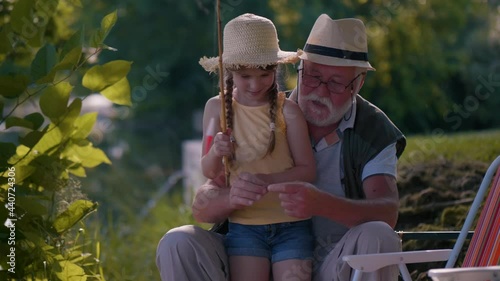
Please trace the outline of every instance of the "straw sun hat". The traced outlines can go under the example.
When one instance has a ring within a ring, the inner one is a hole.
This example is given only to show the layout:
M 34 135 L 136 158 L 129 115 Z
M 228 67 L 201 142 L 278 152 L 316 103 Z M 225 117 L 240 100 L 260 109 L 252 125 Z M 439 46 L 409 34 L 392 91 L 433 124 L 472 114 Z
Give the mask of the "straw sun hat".
M 223 35 L 223 52 L 222 59 L 224 67 L 234 68 L 236 69 L 242 66 L 252 68 L 265 67 L 269 65 L 287 63 L 294 63 L 298 61 L 297 52 L 281 51 L 278 44 L 277 32 L 273 23 L 269 19 L 249 13 L 246 13 L 233 19 L 226 24 Z M 218 70 L 219 57 L 203 57 L 198 61 L 206 71 L 214 72 Z
M 364 68 L 368 70 L 375 70 L 368 61 L 368 55 L 367 38 L 364 24 L 361 20 L 352 18 L 333 20 L 326 14 L 322 14 L 317 19 L 310 33 L 303 50 L 299 50 L 299 58 L 311 61 L 319 64 L 337 66 L 352 66 Z

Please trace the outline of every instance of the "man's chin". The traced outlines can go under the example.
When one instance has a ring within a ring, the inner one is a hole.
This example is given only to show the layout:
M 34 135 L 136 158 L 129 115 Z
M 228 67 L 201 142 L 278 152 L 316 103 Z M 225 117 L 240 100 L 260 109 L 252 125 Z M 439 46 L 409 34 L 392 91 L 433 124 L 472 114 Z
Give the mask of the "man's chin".
M 310 116 L 310 115 L 305 117 L 307 122 L 312 125 L 319 127 L 323 127 L 332 125 L 338 122 L 341 119 L 336 118 L 332 118 L 331 116 L 324 117 L 316 116 Z M 339 120 L 334 120 L 337 119 Z

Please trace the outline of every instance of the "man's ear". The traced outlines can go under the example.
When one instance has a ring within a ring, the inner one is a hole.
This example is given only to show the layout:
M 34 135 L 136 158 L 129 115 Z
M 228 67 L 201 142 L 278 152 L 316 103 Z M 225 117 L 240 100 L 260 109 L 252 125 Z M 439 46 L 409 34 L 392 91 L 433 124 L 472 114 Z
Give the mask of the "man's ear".
M 366 74 L 364 74 L 363 76 L 362 74 L 362 79 L 360 83 L 359 88 L 361 89 L 365 81 Z

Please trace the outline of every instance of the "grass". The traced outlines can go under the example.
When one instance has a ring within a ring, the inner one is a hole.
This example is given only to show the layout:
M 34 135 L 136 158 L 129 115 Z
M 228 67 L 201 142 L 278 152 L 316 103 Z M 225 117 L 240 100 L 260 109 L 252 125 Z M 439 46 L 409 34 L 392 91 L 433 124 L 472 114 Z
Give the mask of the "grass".
M 96 240 L 99 240 L 101 245 L 101 262 L 106 280 L 135 281 L 144 281 L 161 280 L 155 263 L 156 255 L 156 247 L 160 239 L 169 229 L 182 225 L 195 223 L 191 215 L 191 211 L 189 207 L 182 204 L 182 196 L 178 193 L 170 194 L 170 197 L 161 199 L 158 203 L 145 218 L 139 218 L 138 214 L 122 216 L 116 216 L 109 218 L 104 223 L 102 220 L 94 221 L 89 228 L 97 229 Z
M 487 130 L 489 131 L 467 132 L 442 135 L 412 136 L 407 139 L 408 143 L 399 165 L 400 174 L 399 183 L 401 203 L 401 211 L 398 223 L 413 227 L 407 230 L 419 231 L 457 230 L 461 228 L 470 206 L 470 202 L 453 205 L 446 207 L 440 207 L 443 203 L 460 201 L 459 199 L 473 198 L 485 172 L 490 163 L 500 155 L 500 130 Z M 408 240 L 403 243 L 403 250 L 420 250 L 453 248 L 455 241 L 436 240 L 438 241 Z M 416 264 L 408 266 L 414 280 L 430 280 L 425 271 L 431 268 L 439 268 L 444 266 L 443 262 L 433 263 Z M 456 265 L 460 265 L 467 248 L 468 242 L 466 243 Z
M 400 166 L 422 163 L 438 159 L 446 159 L 453 162 L 476 161 L 491 163 L 500 153 L 500 130 L 487 130 L 489 131 L 468 132 L 440 135 L 422 135 L 411 136 L 407 138 L 407 147 L 400 160 Z

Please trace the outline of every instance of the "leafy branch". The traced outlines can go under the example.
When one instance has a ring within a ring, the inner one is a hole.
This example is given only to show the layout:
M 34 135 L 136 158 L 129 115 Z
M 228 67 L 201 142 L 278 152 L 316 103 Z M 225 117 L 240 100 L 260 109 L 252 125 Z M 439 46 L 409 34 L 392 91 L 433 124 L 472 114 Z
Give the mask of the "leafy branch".
M 114 103 L 121 105 L 130 105 L 130 88 L 127 76 L 131 67 L 131 62 L 118 60 L 92 66 L 87 68 L 92 58 L 104 50 L 116 50 L 103 43 L 117 20 L 117 13 L 113 12 L 104 17 L 99 28 L 90 35 L 90 47 L 94 51 L 82 59 L 84 47 L 82 31 L 77 31 L 63 44 L 41 44 L 34 56 L 24 53 L 31 62 L 28 75 L 24 74 L 23 65 L 5 75 L 0 75 L 0 125 L 5 123 L 5 131 L 15 126 L 20 129 L 9 132 L 17 135 L 17 141 L 0 142 L 0 202 L 8 208 L 0 208 L 0 214 L 6 217 L 11 227 L 0 228 L 0 251 L 5 252 L 15 252 L 15 263 L 4 254 L 0 259 L 0 280 L 44 279 L 55 280 L 104 280 L 103 271 L 99 263 L 100 248 L 98 242 L 94 253 L 83 251 L 89 240 L 79 242 L 81 229 L 85 229 L 84 219 L 97 210 L 98 204 L 89 200 L 81 192 L 78 177 L 86 177 L 86 169 L 111 162 L 102 150 L 96 148 L 88 138 L 97 120 L 97 113 L 81 114 L 83 100 L 91 93 L 99 93 Z M 15 16 L 29 17 L 36 13 L 35 1 L 19 1 L 14 8 L 11 21 L 2 31 L 8 30 L 9 24 L 18 25 L 23 21 Z M 26 107 L 28 102 L 36 103 L 38 110 L 21 118 L 13 115 Z M 7 114 L 2 116 L 4 101 L 14 100 Z M 12 44 L 10 52 L 22 53 L 19 49 L 24 44 Z M 6 66 L 0 45 L 0 70 Z M 25 37 L 23 42 L 35 49 L 37 45 Z M 6 241 L 15 232 L 15 241 Z M 76 86 L 82 86 L 88 91 L 81 91 Z M 14 31 L 23 29 L 19 26 L 15 26 Z M 70 79 L 80 73 L 79 79 Z M 22 37 L 22 33 L 15 34 Z
M 44 90 L 50 85 L 54 86 L 69 79 L 75 72 L 81 68 L 94 56 L 98 55 L 103 49 L 101 48 L 97 48 L 94 53 L 91 54 L 87 57 L 81 62 L 77 65 L 64 77 L 57 81 L 53 82 L 49 84 L 44 84 L 35 91 L 34 93 L 30 94 L 29 88 L 24 89 L 24 93 L 26 93 L 26 97 L 22 100 L 20 102 L 21 96 L 17 97 L 16 103 L 10 111 L 9 113 L 8 113 L 0 119 L 0 125 L 4 123 L 16 110 L 16 109 L 27 101 L 31 100 L 35 96 Z

